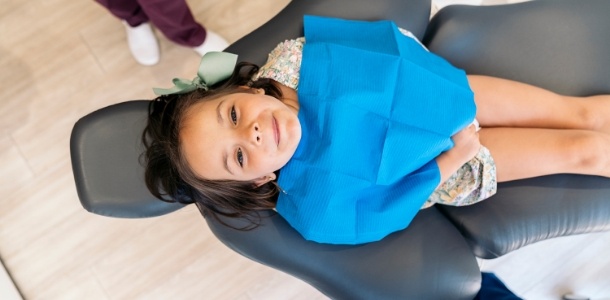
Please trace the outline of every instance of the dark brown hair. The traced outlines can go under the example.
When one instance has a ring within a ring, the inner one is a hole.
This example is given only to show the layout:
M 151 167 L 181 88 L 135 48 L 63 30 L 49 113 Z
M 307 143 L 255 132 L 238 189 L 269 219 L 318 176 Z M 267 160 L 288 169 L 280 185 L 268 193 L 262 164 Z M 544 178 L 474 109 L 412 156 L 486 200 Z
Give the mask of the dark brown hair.
M 250 220 L 252 225 L 244 229 L 255 228 L 259 221 L 258 211 L 275 207 L 278 188 L 274 181 L 257 187 L 253 182 L 244 182 L 227 180 L 213 181 L 197 176 L 187 162 L 183 154 L 180 139 L 180 133 L 185 117 L 192 106 L 203 101 L 207 101 L 230 94 L 251 92 L 251 90 L 239 88 L 245 86 L 264 89 L 266 94 L 279 99 L 282 97 L 281 90 L 269 79 L 250 80 L 258 70 L 258 66 L 248 63 L 238 63 L 235 68 L 230 78 L 212 87 L 207 91 L 199 89 L 183 94 L 161 96 L 151 101 L 149 106 L 148 123 L 142 135 L 142 140 L 146 150 L 141 156 L 145 171 L 145 180 L 147 187 L 153 195 L 163 201 L 170 202 L 177 202 L 185 204 L 196 203 L 204 213 L 210 213 L 218 219 L 218 215 L 230 217 L 244 217 Z

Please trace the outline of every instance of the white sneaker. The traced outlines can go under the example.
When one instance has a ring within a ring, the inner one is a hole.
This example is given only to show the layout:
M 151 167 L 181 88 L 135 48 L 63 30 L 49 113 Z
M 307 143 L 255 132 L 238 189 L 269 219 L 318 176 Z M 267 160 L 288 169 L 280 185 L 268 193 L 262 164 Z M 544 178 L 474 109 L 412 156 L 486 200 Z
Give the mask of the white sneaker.
M 221 51 L 228 47 L 229 43 L 222 37 L 213 31 L 207 30 L 206 38 L 203 43 L 199 46 L 193 48 L 198 54 L 202 56 L 206 53 L 212 51 Z
M 123 21 L 123 23 L 126 29 L 128 44 L 132 55 L 137 62 L 143 65 L 150 66 L 159 62 L 160 56 L 159 45 L 156 36 L 155 36 L 149 23 L 142 23 L 141 25 L 134 27 L 129 26 L 129 24 Z

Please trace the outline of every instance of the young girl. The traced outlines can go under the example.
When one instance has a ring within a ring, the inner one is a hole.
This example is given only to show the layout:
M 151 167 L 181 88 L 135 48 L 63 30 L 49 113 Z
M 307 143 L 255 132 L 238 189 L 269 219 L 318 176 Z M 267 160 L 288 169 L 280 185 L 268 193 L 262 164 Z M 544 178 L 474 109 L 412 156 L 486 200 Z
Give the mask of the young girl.
M 566 97 L 526 84 L 484 76 L 466 75 L 426 50 L 413 38 L 397 34 L 398 30 L 391 22 L 361 22 L 309 17 L 305 21 L 306 37 L 282 43 L 272 51 L 267 62 L 260 70 L 252 64 L 239 63 L 231 74 L 205 74 L 225 70 L 227 62 L 219 62 L 229 56 L 229 71 L 233 69 L 231 54 L 215 53 L 203 58 L 198 78 L 191 83 L 177 81 L 174 90 L 156 90 L 163 95 L 151 102 L 148 126 L 144 133 L 147 186 L 156 197 L 166 201 L 197 202 L 214 214 L 236 217 L 250 217 L 256 222 L 256 211 L 274 208 L 307 239 L 326 243 L 353 244 L 375 241 L 408 225 L 419 209 L 438 203 L 453 205 L 469 205 L 495 194 L 497 182 L 561 173 L 587 174 L 610 177 L 610 96 Z

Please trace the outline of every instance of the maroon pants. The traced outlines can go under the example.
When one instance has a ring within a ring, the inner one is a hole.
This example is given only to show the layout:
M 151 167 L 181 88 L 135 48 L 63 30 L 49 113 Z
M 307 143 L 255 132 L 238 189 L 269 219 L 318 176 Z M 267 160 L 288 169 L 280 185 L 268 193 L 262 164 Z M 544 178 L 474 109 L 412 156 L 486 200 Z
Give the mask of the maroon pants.
M 95 0 L 106 8 L 115 16 L 125 21 L 131 26 L 136 26 L 149 21 L 170 40 L 181 45 L 192 47 L 201 45 L 205 39 L 206 35 L 206 31 L 204 27 L 196 22 L 185 0 Z

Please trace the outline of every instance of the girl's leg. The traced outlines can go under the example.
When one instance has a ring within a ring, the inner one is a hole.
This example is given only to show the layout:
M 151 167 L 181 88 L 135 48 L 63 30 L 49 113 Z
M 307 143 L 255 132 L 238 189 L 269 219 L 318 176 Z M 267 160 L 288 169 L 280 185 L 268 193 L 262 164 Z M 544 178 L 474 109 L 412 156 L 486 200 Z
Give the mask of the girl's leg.
M 596 175 L 610 177 L 610 135 L 593 131 L 520 128 L 482 128 L 479 133 L 481 144 L 489 149 L 496 164 L 497 178 L 499 182 L 515 180 L 546 175 L 563 173 Z
M 475 101 L 477 105 L 477 118 L 482 127 L 514 127 L 537 128 L 577 129 L 600 131 L 610 133 L 610 95 L 605 95 L 589 97 L 572 97 L 559 95 L 550 91 L 527 84 L 504 79 L 486 76 L 468 75 L 469 84 L 475 95 Z

